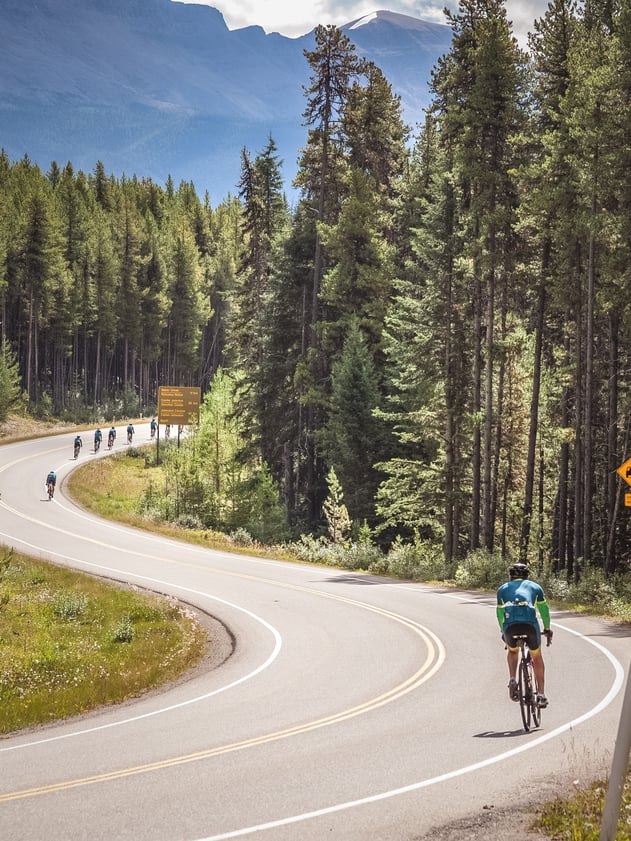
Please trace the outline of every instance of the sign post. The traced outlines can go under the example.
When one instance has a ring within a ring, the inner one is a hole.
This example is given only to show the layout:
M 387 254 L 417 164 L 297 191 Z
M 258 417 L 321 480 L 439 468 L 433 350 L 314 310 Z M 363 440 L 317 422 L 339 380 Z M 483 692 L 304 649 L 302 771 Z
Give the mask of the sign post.
M 201 395 L 201 389 L 197 387 L 159 386 L 158 391 L 158 424 L 183 426 L 199 422 Z M 159 460 L 159 451 L 156 456 Z
M 631 677 L 627 674 L 625 690 L 618 732 L 614 747 L 614 753 L 603 815 L 601 823 L 600 841 L 614 841 L 621 807 L 623 789 L 629 764 L 629 757 L 631 749 Z M 631 487 L 631 456 L 617 470 L 617 474 Z M 631 507 L 631 493 L 624 493 L 625 506 Z

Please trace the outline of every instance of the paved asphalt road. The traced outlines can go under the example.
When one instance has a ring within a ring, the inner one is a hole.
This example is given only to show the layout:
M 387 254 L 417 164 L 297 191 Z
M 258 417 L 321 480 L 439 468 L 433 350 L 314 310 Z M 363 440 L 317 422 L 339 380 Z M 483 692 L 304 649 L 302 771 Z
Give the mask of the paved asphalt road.
M 95 457 L 88 434 L 79 461 L 72 460 L 72 435 L 0 446 L 0 543 L 98 575 L 124 580 L 182 598 L 218 618 L 234 637 L 234 651 L 223 664 L 163 692 L 85 717 L 0 740 L 0 838 L 10 841 L 214 841 L 241 837 L 266 841 L 410 841 L 451 820 L 524 800 L 548 800 L 562 783 L 606 773 L 610 766 L 629 657 L 629 633 L 596 620 L 568 613 L 553 613 L 554 645 L 546 651 L 549 705 L 539 731 L 524 734 L 517 706 L 507 698 L 505 663 L 491 597 L 327 569 L 238 556 L 183 545 L 99 520 L 78 509 L 64 494 L 64 477 L 75 466 Z M 60 477 L 54 502 L 47 501 L 43 479 L 52 466 Z M 149 441 L 148 427 L 139 427 L 135 443 Z M 121 426 L 115 451 L 126 447 Z

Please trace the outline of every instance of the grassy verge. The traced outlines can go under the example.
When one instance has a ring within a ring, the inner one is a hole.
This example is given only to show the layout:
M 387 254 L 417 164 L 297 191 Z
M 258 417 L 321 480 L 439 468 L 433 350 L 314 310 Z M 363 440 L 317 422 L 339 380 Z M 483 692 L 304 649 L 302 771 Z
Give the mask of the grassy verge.
M 146 518 L 138 510 L 139 497 L 153 484 L 156 488 L 164 479 L 162 468 L 152 463 L 145 457 L 151 445 L 143 448 L 126 448 L 112 458 L 92 460 L 71 473 L 67 481 L 68 490 L 73 499 L 84 508 L 102 517 L 190 543 L 229 552 L 240 553 L 256 551 L 256 555 L 291 561 L 297 559 L 279 547 L 267 547 L 256 543 L 255 549 L 237 544 L 224 534 L 207 529 L 189 529 L 173 524 Z
M 98 706 L 122 701 L 179 676 L 199 660 L 206 650 L 206 631 L 192 614 L 173 601 L 109 583 L 96 578 L 6 551 L 0 558 L 0 645 L 3 651 L 0 666 L 0 735 L 85 712 Z
M 576 792 L 572 797 L 557 800 L 545 805 L 536 823 L 535 827 L 554 839 L 568 839 L 568 841 L 599 841 L 601 820 L 607 792 L 605 783 L 597 782 L 590 787 Z M 631 841 L 631 776 L 627 774 L 627 780 L 624 787 L 619 820 L 614 841 Z

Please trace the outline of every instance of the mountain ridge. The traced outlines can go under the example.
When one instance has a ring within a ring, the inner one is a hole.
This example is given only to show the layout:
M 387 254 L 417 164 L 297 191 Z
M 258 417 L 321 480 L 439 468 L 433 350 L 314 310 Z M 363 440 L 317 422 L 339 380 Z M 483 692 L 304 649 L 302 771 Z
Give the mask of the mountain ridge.
M 301 117 L 306 103 L 303 91 L 310 71 L 303 51 L 315 46 L 315 30 L 293 39 L 252 26 L 229 31 L 221 12 L 210 6 L 157 0 L 0 0 L 4 36 L 0 49 L 0 144 L 13 159 L 26 155 L 46 170 L 53 160 L 91 172 L 99 159 L 110 173 L 144 176 L 162 184 L 169 175 L 176 181 L 191 181 L 218 201 L 235 192 L 239 177 L 239 154 L 244 146 L 255 153 L 265 146 L 271 133 L 284 164 L 283 175 L 288 183 L 293 177 L 300 148 L 307 136 Z M 432 68 L 451 41 L 451 28 L 381 9 L 340 27 L 355 45 L 358 53 L 376 62 L 401 98 L 405 120 L 413 125 L 428 103 L 427 82 Z

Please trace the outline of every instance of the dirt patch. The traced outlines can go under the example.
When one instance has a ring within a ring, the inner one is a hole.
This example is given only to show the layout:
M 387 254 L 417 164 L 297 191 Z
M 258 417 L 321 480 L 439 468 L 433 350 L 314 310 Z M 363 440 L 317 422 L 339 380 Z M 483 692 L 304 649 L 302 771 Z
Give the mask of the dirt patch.
M 415 841 L 482 841 L 537 841 L 550 837 L 532 827 L 538 815 L 535 809 L 527 810 L 522 807 L 509 809 L 489 807 L 484 807 L 480 813 L 434 828 L 430 833 L 417 837 Z

